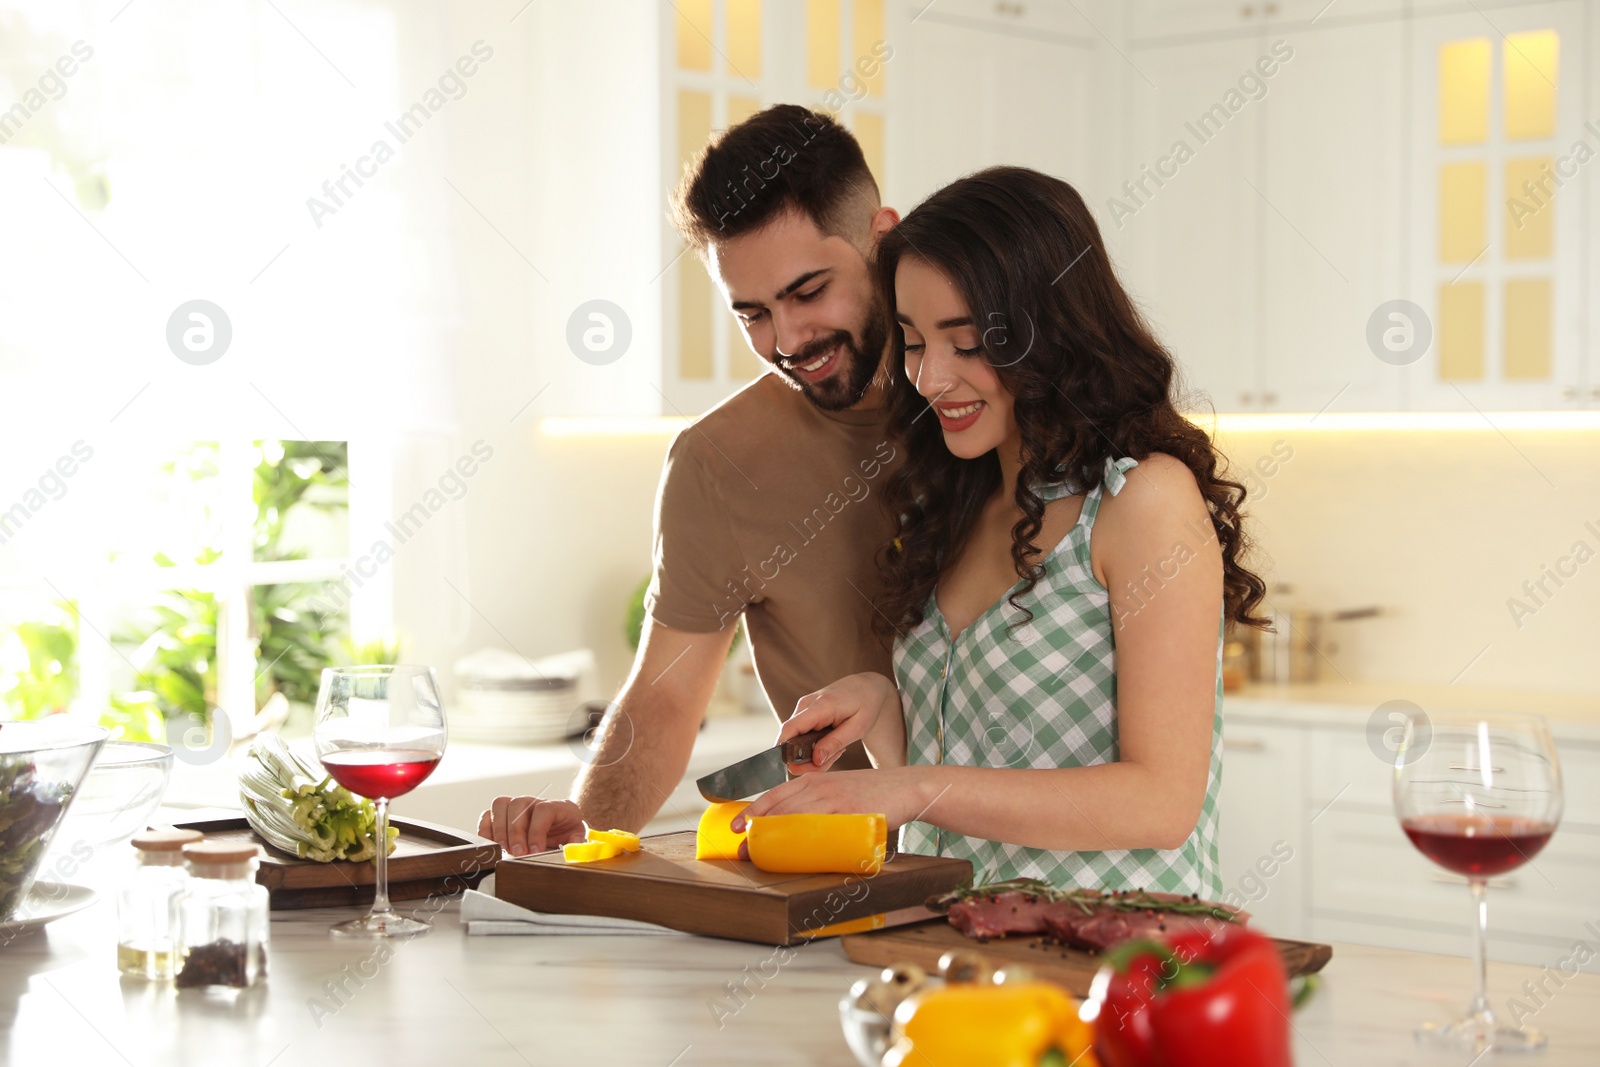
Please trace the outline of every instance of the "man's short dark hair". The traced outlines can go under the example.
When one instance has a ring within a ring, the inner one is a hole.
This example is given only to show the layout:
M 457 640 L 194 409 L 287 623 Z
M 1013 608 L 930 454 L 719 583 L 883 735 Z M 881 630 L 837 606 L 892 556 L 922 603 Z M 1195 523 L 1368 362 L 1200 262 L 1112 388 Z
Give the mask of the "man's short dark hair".
M 711 243 L 724 241 L 759 228 L 787 209 L 800 209 L 824 232 L 851 238 L 862 206 L 878 207 L 880 195 L 856 137 L 828 115 L 793 104 L 779 104 L 762 111 L 717 136 L 688 164 L 672 199 L 672 221 L 685 239 L 702 255 Z

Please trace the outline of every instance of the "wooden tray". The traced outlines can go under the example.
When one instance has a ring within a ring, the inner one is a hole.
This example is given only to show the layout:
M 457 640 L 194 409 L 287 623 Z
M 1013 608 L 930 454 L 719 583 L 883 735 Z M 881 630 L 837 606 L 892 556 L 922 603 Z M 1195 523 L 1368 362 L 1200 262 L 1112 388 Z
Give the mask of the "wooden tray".
M 964 935 L 942 917 L 932 921 L 891 929 L 846 935 L 840 941 L 847 957 L 855 962 L 879 967 L 913 962 L 933 974 L 943 953 L 953 950 L 973 951 L 987 958 L 997 967 L 1013 964 L 1026 965 L 1035 976 L 1060 984 L 1080 998 L 1088 995 L 1090 983 L 1102 964 L 1101 956 L 1085 951 L 1045 942 L 1033 935 L 1014 935 L 981 943 Z M 1289 976 L 1317 973 L 1331 958 L 1332 948 L 1326 944 L 1276 939 Z
M 371 862 L 338 861 L 323 863 L 297 858 L 266 843 L 241 816 L 176 824 L 178 828 L 198 830 L 211 840 L 249 840 L 261 846 L 264 852 L 255 880 L 269 890 L 271 909 L 280 910 L 372 904 L 375 867 Z M 499 844 L 428 822 L 391 817 L 390 824 L 401 829 L 395 852 L 388 857 L 389 895 L 394 901 L 418 899 L 440 894 L 453 894 L 478 885 L 491 872 L 501 853 Z
M 694 859 L 695 831 L 684 831 L 644 838 L 642 851 L 592 863 L 566 864 L 559 850 L 500 862 L 494 892 L 501 898 L 530 909 L 557 913 L 595 915 L 648 921 L 691 933 L 776 945 L 790 945 L 841 931 L 833 928 L 854 920 L 869 928 L 891 923 L 880 916 L 913 907 L 969 881 L 972 871 L 967 860 L 900 854 L 890 859 L 876 876 L 829 874 L 794 875 L 763 872 L 747 861 L 703 861 Z

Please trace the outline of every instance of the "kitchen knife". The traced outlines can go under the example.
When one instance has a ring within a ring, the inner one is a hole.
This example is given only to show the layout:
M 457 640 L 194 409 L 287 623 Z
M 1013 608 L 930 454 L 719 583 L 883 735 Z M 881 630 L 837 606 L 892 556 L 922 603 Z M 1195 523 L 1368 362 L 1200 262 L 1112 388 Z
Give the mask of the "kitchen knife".
M 740 761 L 698 779 L 696 783 L 703 797 L 711 801 L 722 802 L 744 799 L 772 788 L 788 780 L 787 765 L 793 763 L 811 762 L 813 745 L 830 731 L 823 730 L 801 734 L 759 754 Z

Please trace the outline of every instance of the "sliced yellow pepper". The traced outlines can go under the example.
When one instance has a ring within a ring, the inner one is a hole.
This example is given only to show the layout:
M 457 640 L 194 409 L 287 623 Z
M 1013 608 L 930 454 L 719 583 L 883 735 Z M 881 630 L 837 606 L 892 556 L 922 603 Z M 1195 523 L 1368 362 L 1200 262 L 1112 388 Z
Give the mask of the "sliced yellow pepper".
M 762 870 L 775 873 L 836 873 L 874 875 L 881 869 L 886 855 L 887 823 L 885 814 L 792 814 L 754 817 L 748 820 L 748 850 L 751 861 Z
M 713 803 L 702 816 L 698 825 L 696 840 L 696 858 L 700 860 L 722 859 L 727 860 L 738 860 L 739 847 L 746 837 L 744 833 L 734 833 L 730 827 L 731 821 L 750 804 L 745 801 Z
M 1038 1067 L 1054 1049 L 1058 1061 L 1078 1067 L 1095 1067 L 1092 1027 L 1079 1019 L 1077 1004 L 1063 989 L 1048 983 L 1036 981 L 1016 984 L 952 984 L 931 988 L 910 998 L 895 1011 L 894 1023 L 899 1039 L 882 1061 L 886 1067 Z
M 617 845 L 604 841 L 588 841 L 577 843 L 567 843 L 562 846 L 565 863 L 581 863 L 613 858 L 622 851 Z
M 617 830 L 597 830 L 592 828 L 587 830 L 587 841 L 592 842 L 603 842 L 617 846 L 621 851 L 634 852 L 640 851 L 641 845 L 638 835 L 627 831 Z

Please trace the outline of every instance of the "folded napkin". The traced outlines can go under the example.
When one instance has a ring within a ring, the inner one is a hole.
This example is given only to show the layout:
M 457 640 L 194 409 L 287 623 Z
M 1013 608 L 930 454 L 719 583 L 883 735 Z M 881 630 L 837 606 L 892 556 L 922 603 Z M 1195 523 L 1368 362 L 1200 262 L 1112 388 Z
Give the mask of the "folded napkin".
M 536 912 L 469 888 L 461 901 L 460 915 L 469 936 L 502 935 L 648 935 L 677 934 L 681 932 L 656 924 L 629 919 Z

